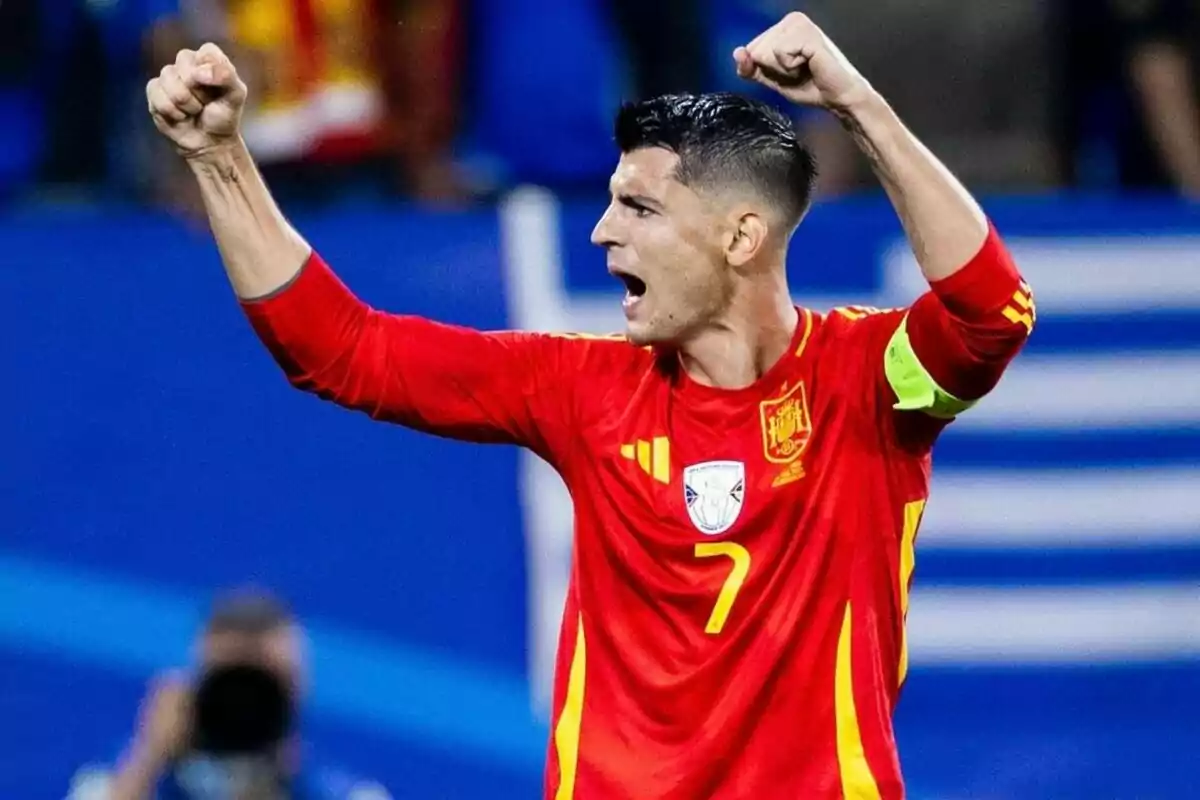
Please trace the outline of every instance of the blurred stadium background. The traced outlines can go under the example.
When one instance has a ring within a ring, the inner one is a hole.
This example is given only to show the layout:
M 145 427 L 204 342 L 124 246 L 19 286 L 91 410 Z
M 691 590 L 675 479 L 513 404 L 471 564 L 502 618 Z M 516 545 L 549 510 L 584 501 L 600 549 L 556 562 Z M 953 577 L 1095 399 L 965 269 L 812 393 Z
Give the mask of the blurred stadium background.
M 667 88 L 732 88 L 726 54 L 793 6 L 810 10 L 927 141 L 984 197 L 1039 296 L 1039 324 L 1027 351 L 991 399 L 949 431 L 938 451 L 934 494 L 921 536 L 910 619 L 913 665 L 896 720 L 912 796 L 918 800 L 1193 797 L 1200 749 L 1200 208 L 1200 95 L 1186 78 L 1195 50 L 1177 6 L 1164 0 L 1017 0 L 997 5 L 935 0 L 694 1 L 408 0 L 379 3 L 376 28 L 359 30 L 360 0 L 3 0 L 0 18 L 0 366 L 7 383 L 0 406 L 0 798 L 63 798 L 78 771 L 110 763 L 128 736 L 148 677 L 186 661 L 189 638 L 213 590 L 250 581 L 284 593 L 309 625 L 315 676 L 306 735 L 323 758 L 384 783 L 397 798 L 537 797 L 546 736 L 545 692 L 569 556 L 570 505 L 546 466 L 511 449 L 455 444 L 372 423 L 289 390 L 237 312 L 189 190 L 144 117 L 141 85 L 175 47 L 211 38 L 230 44 L 262 102 L 247 132 L 288 212 L 355 290 L 375 305 L 477 326 L 604 331 L 620 327 L 618 293 L 587 241 L 614 157 L 606 125 L 620 97 Z M 790 271 L 798 301 L 814 305 L 907 303 L 922 287 L 891 211 L 824 120 L 797 115 L 826 166 L 821 199 L 795 243 Z M 1145 144 L 1175 138 L 1170 158 Z

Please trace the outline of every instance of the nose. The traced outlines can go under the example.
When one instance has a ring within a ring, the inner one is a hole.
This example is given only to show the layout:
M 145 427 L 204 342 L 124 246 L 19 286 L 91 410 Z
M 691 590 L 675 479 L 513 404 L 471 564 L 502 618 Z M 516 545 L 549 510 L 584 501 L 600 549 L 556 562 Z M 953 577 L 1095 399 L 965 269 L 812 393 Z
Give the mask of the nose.
M 612 204 L 610 204 L 596 224 L 591 235 L 591 241 L 594 245 L 602 247 L 606 249 L 617 244 Z

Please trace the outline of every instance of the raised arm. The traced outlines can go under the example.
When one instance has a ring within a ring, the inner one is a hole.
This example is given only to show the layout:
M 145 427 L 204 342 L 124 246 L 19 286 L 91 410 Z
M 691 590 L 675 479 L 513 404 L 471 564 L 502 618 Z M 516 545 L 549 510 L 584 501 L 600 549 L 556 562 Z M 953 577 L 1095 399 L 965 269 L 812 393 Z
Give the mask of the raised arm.
M 158 786 L 170 770 L 172 763 L 186 751 L 192 711 L 192 698 L 185 685 L 172 677 L 168 676 L 158 680 L 143 700 L 139 715 L 137 732 L 112 777 L 106 797 L 110 800 L 153 800 L 158 794 Z
M 214 235 L 233 288 L 241 299 L 262 297 L 278 290 L 295 277 L 312 250 L 283 217 L 257 170 L 240 134 L 240 121 L 248 90 L 229 59 L 216 45 L 206 44 L 197 51 L 181 50 L 174 64 L 168 65 L 146 86 L 149 108 L 155 125 L 173 144 L 195 173 Z
M 551 461 L 559 461 L 570 441 L 573 365 L 564 362 L 580 352 L 570 340 L 525 333 L 487 333 L 374 310 L 348 290 L 283 216 L 267 189 L 238 133 L 247 90 L 229 59 L 211 43 L 194 52 L 186 49 L 147 86 L 148 103 L 156 126 L 172 142 L 194 172 L 230 282 L 254 328 L 293 384 L 341 405 L 414 428 L 454 438 L 527 445 Z
M 1032 329 L 1035 315 L 1030 288 L 1022 281 L 1008 252 L 976 201 L 951 173 L 902 123 L 894 111 L 809 18 L 795 12 L 733 55 L 740 75 L 775 89 L 793 102 L 825 108 L 837 117 L 867 157 L 896 210 L 931 291 L 916 302 L 883 344 L 887 380 L 896 396 L 895 407 L 947 418 L 961 412 L 993 387 Z

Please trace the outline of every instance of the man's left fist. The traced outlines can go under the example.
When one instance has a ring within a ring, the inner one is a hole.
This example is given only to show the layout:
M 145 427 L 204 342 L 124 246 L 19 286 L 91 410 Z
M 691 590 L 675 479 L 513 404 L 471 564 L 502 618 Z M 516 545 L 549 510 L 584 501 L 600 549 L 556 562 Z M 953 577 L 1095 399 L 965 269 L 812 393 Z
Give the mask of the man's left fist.
M 825 108 L 835 112 L 847 110 L 873 95 L 872 87 L 810 18 L 794 11 L 745 46 L 737 48 L 733 54 L 739 76 L 771 88 L 795 103 Z

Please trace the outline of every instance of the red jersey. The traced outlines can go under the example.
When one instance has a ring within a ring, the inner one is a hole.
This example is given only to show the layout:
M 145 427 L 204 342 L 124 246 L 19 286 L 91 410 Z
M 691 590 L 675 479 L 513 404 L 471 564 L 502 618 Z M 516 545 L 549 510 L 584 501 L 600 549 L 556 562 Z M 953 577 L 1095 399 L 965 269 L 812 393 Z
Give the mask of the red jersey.
M 294 283 L 271 299 L 244 305 L 250 318 L 295 385 L 376 417 L 441 435 L 529 446 L 557 469 L 570 489 L 576 510 L 573 565 L 560 639 L 544 797 L 556 800 L 726 800 L 902 798 L 903 788 L 891 720 L 907 664 L 904 628 L 915 538 L 928 493 L 931 446 L 948 419 L 990 389 L 1033 326 L 1032 300 L 993 230 L 978 257 L 906 310 L 846 308 L 822 315 L 804 308 L 787 354 L 750 387 L 725 391 L 690 380 L 673 356 L 610 338 L 510 332 L 486 333 L 375 311 L 361 304 L 314 255 Z

